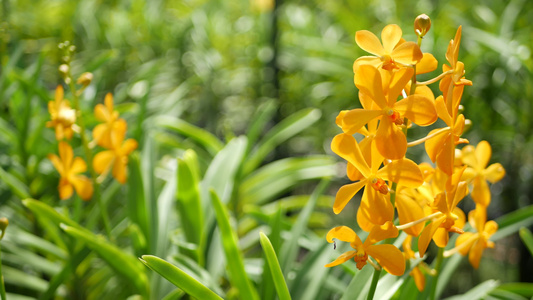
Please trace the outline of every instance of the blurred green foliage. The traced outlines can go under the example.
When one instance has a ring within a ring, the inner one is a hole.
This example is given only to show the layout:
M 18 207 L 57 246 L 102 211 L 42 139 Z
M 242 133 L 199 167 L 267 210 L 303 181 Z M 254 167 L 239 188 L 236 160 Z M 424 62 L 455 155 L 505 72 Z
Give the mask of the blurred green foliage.
M 300 1 L 288 0 L 273 2 L 257 0 L 112 1 L 2 0 L 2 17 L 0 27 L 0 211 L 20 228 L 12 231 L 20 236 L 2 248 L 12 263 L 6 284 L 20 294 L 34 295 L 47 289 L 47 281 L 59 272 L 59 265 L 44 261 L 39 269 L 31 268 L 35 281 L 22 284 L 25 275 L 14 267 L 21 264 L 14 254 L 23 246 L 37 247 L 49 258 L 66 262 L 84 261 L 89 254 L 87 248 L 67 254 L 64 250 L 78 247 L 70 240 L 59 239 L 60 231 L 35 222 L 34 217 L 20 205 L 20 199 L 33 197 L 67 212 L 73 207 L 72 219 L 80 219 L 83 210 L 99 212 L 94 203 L 80 205 L 78 199 L 57 203 L 56 196 L 57 175 L 45 155 L 57 151 L 53 131 L 43 126 L 49 118 L 46 108 L 56 86 L 62 82 L 57 69 L 63 60 L 57 44 L 69 39 L 77 48 L 72 65 L 72 73 L 94 72 L 94 80 L 82 96 L 82 109 L 88 112 L 110 92 L 114 95 L 117 108 L 128 122 L 131 135 L 140 142 L 141 155 L 130 162 L 130 183 L 126 188 L 109 181 L 104 183 L 104 200 L 110 208 L 118 244 L 130 246 L 137 257 L 142 254 L 167 255 L 160 247 L 170 247 L 165 235 L 149 224 L 156 221 L 158 212 L 149 210 L 153 201 L 167 206 L 163 195 L 172 194 L 177 186 L 168 176 L 175 176 L 175 165 L 194 165 L 193 159 L 183 152 L 192 147 L 197 153 L 198 180 L 216 177 L 208 171 L 220 150 L 242 153 L 242 167 L 238 161 L 233 170 L 236 188 L 225 196 L 223 185 L 217 191 L 238 219 L 238 233 L 243 236 L 257 228 L 258 219 L 267 224 L 282 207 L 289 212 L 283 223 L 286 231 L 308 198 L 297 198 L 312 193 L 314 184 L 305 184 L 322 176 L 339 175 L 327 194 L 332 196 L 343 181 L 342 170 L 334 174 L 331 160 L 320 155 L 326 153 L 333 159 L 328 143 L 339 130 L 334 121 L 339 110 L 358 107 L 357 90 L 353 84 L 352 62 L 364 53 L 354 42 L 354 31 L 366 29 L 378 34 L 386 24 L 395 23 L 402 27 L 406 39 L 415 40 L 411 22 L 422 12 L 432 17 L 432 29 L 424 39 L 422 50 L 433 53 L 442 65 L 447 45 L 459 25 L 464 26 L 460 56 L 466 67 L 466 75 L 475 85 L 466 88 L 464 98 L 465 116 L 473 121 L 473 128 L 464 135 L 473 144 L 485 139 L 492 144 L 494 161 L 502 162 L 508 174 L 503 181 L 492 186 L 493 202 L 488 212 L 491 219 L 533 203 L 533 134 L 532 39 L 533 2 L 528 0 L 438 1 L 392 0 Z M 452 280 L 448 294 L 462 292 L 490 278 L 497 278 L 504 282 L 532 280 L 530 272 L 533 262 L 525 250 L 519 251 L 517 238 L 508 238 L 509 245 L 498 249 L 494 260 L 467 286 Z M 309 217 L 309 225 L 317 235 L 336 223 L 354 224 L 353 215 L 340 215 L 345 220 L 333 222 L 329 219 L 331 196 L 318 197 L 318 206 L 324 209 Z M 71 282 L 73 291 L 89 278 L 101 284 L 113 276 L 110 268 L 98 269 L 85 268 L 89 271 Z M 344 285 L 329 276 L 323 283 L 327 292 Z M 173 241 L 188 255 L 183 260 L 198 258 L 186 243 Z M 267 175 L 279 188 L 273 191 L 261 184 Z M 93 230 L 102 229 L 94 216 L 85 220 Z M 52 236 L 66 245 L 54 245 L 41 237 Z M 295 170 L 310 170 L 316 172 L 294 178 Z M 252 242 L 240 240 L 241 247 L 259 244 L 257 235 Z M 138 237 L 134 246 L 124 241 L 129 234 Z M 128 196 L 128 200 L 113 204 L 116 195 Z M 166 234 L 177 228 L 170 217 Z M 204 215 L 214 221 L 214 212 L 207 210 Z M 43 257 L 30 255 L 38 266 Z M 461 273 L 468 281 L 470 269 Z M 294 180 L 285 187 L 280 185 L 288 179 Z M 97 121 L 88 118 L 89 128 Z M 273 177 L 271 169 L 282 170 Z M 245 134 L 248 139 L 231 139 Z M 108 292 L 109 297 L 125 294 Z M 147 175 L 145 170 L 153 170 L 154 176 Z M 332 270 L 333 275 L 348 277 Z M 199 238 L 193 234 L 186 241 Z

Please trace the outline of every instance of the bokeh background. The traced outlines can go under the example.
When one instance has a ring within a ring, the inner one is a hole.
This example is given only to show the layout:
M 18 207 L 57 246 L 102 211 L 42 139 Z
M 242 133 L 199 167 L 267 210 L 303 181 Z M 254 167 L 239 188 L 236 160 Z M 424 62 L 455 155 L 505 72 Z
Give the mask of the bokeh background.
M 36 129 L 49 119 L 48 115 L 28 110 L 21 99 L 32 98 L 31 105 L 46 107 L 56 86 L 62 82 L 58 69 L 63 55 L 57 44 L 67 40 L 76 46 L 71 73 L 93 72 L 95 78 L 82 97 L 84 107 L 89 108 L 102 101 L 107 92 L 113 93 L 118 109 L 133 129 L 133 136 L 142 144 L 148 139 L 158 140 L 158 156 L 162 160 L 188 148 L 188 140 L 166 132 L 148 131 L 161 116 L 170 115 L 204 128 L 225 141 L 247 132 L 256 112 L 266 107 L 276 107 L 269 126 L 273 126 L 302 109 L 317 108 L 321 115 L 317 122 L 273 151 L 267 160 L 327 153 L 334 157 L 328 146 L 332 138 L 340 131 L 333 121 L 340 110 L 358 107 L 357 90 L 353 83 L 352 62 L 365 53 L 353 42 L 356 30 L 366 29 L 378 34 L 386 24 L 395 23 L 402 27 L 406 40 L 415 40 L 412 23 L 417 14 L 425 13 L 432 18 L 432 26 L 422 45 L 423 52 L 432 52 L 442 66 L 447 45 L 460 24 L 464 27 L 459 59 L 465 63 L 466 77 L 473 81 L 473 86 L 467 87 L 463 98 L 464 114 L 474 124 L 465 136 L 474 145 L 483 140 L 489 141 L 493 148 L 492 162 L 502 162 L 508 176 L 491 187 L 493 200 L 488 212 L 490 220 L 533 203 L 533 82 L 532 78 L 533 1 L 523 0 L 444 1 L 342 0 L 327 1 L 267 0 L 183 0 L 112 0 L 48 1 L 38 0 L 2 0 L 0 35 L 1 66 L 0 84 L 0 165 L 6 170 L 15 170 L 22 165 L 38 169 L 43 167 L 34 163 L 56 148 L 52 130 L 26 130 L 25 145 L 13 145 L 3 127 L 17 123 L 21 115 L 32 114 Z M 498 242 L 494 250 L 488 251 L 479 271 L 474 271 L 464 259 L 464 267 L 450 286 L 449 294 L 459 293 L 488 278 L 497 278 L 502 281 L 533 281 L 533 263 L 517 234 Z M 324 208 L 325 221 L 317 222 L 316 230 L 324 230 L 339 224 L 356 224 L 349 212 L 333 219 L 329 209 Z M 36 195 L 55 189 L 55 179 L 41 178 L 31 183 Z M 328 193 L 332 195 L 346 182 L 340 158 L 338 177 Z M 5 183 L 0 182 L 0 211 L 12 195 Z M 415 149 L 408 154 L 412 159 L 426 160 L 421 151 Z M 312 190 L 316 182 L 298 187 L 306 191 Z M 36 148 L 32 156 L 23 151 L 28 145 Z M 426 77 L 438 75 L 437 70 Z M 465 210 L 473 209 L 467 202 Z

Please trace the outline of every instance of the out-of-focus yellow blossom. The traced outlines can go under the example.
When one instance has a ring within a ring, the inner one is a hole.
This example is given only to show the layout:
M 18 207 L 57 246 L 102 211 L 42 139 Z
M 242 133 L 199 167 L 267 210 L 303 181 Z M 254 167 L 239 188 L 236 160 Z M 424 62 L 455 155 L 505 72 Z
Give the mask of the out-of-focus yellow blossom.
M 398 230 L 390 221 L 380 226 L 373 227 L 364 243 L 353 230 L 345 226 L 336 227 L 330 230 L 327 235 L 327 241 L 332 244 L 334 238 L 345 242 L 349 242 L 351 247 L 356 250 L 345 252 L 334 261 L 324 266 L 327 267 L 332 267 L 343 263 L 353 258 L 356 263 L 358 269 L 362 269 L 367 263 L 369 256 L 374 258 L 386 271 L 393 275 L 401 276 L 405 271 L 405 260 L 400 250 L 393 245 L 387 244 L 374 245 L 378 242 L 388 238 L 393 238 L 398 236 Z
M 374 34 L 366 30 L 361 30 L 356 32 L 355 40 L 359 47 L 376 56 L 363 56 L 357 59 L 354 64 L 354 69 L 361 65 L 365 65 L 369 64 L 381 69 L 390 70 L 414 65 L 422 59 L 423 55 L 418 45 L 414 42 L 405 42 L 402 38 L 402 31 L 398 25 L 390 24 L 385 27 L 382 31 L 381 36 L 382 44 Z
M 78 174 L 87 171 L 87 166 L 84 160 L 79 157 L 74 157 L 73 151 L 71 147 L 68 143 L 61 141 L 59 144 L 59 157 L 53 154 L 49 154 L 48 157 L 60 175 L 60 180 L 58 188 L 61 200 L 70 198 L 75 190 L 82 200 L 87 200 L 91 199 L 93 192 L 93 184 L 86 176 Z
M 424 255 L 431 239 L 441 248 L 447 245 L 449 238 L 449 232 L 463 233 L 462 227 L 465 225 L 465 217 L 463 212 L 456 206 L 468 193 L 467 183 L 464 181 L 460 181 L 464 168 L 452 175 L 447 184 L 445 192 L 438 194 L 432 206 L 442 214 L 426 226 L 419 237 L 418 247 L 421 258 Z
M 48 102 L 48 109 L 51 116 L 51 120 L 46 123 L 46 127 L 53 127 L 55 130 L 56 139 L 59 140 L 67 139 L 71 139 L 74 131 L 78 131 L 78 128 L 75 123 L 76 121 L 76 111 L 70 107 L 69 101 L 64 99 L 64 92 L 63 88 L 60 84 L 56 89 L 55 96 L 55 100 Z
M 491 196 L 487 181 L 494 183 L 502 179 L 505 175 L 505 171 L 503 167 L 500 163 L 494 163 L 487 167 L 489 161 L 491 157 L 492 152 L 490 144 L 486 141 L 482 141 L 475 147 L 469 144 L 462 149 L 462 160 L 468 167 L 463 174 L 463 178 L 473 184 L 471 195 L 474 201 L 478 204 L 486 207 L 490 204 Z
M 127 124 L 124 122 L 119 122 L 114 126 L 112 135 L 113 137 L 111 141 L 112 142 L 111 147 L 107 150 L 102 151 L 96 154 L 93 161 L 93 169 L 99 174 L 105 174 L 111 170 L 112 172 L 112 176 L 118 181 L 123 184 L 126 182 L 127 178 L 126 172 L 128 161 L 128 155 L 138 147 L 138 143 L 133 139 L 124 140 L 127 128 Z
M 95 105 L 94 113 L 96 118 L 104 123 L 96 125 L 93 131 L 93 138 L 97 145 L 109 149 L 113 148 L 122 133 L 123 128 L 127 127 L 127 123 L 123 119 L 119 118 L 119 113 L 114 110 L 113 97 L 109 92 L 106 96 L 104 101 L 105 105 L 99 104 Z
M 497 223 L 494 221 L 486 221 L 486 208 L 483 206 L 477 205 L 475 210 L 471 211 L 468 216 L 469 222 L 472 227 L 476 229 L 477 233 L 466 232 L 457 238 L 455 246 L 456 248 L 449 251 L 457 251 L 463 256 L 469 253 L 469 261 L 473 267 L 477 269 L 479 265 L 483 251 L 487 248 L 493 248 L 495 243 L 489 240 L 492 235 L 497 231 L 498 227 Z

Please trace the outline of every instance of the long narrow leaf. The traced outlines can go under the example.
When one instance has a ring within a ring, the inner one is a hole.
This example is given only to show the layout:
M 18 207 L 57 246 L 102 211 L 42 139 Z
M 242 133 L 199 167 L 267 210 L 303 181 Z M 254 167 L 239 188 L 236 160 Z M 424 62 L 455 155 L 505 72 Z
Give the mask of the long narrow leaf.
M 533 235 L 530 230 L 524 227 L 520 229 L 519 234 L 521 239 L 528 249 L 532 256 L 533 256 Z
M 140 259 L 144 264 L 161 275 L 163 277 L 193 297 L 198 299 L 213 300 L 218 300 L 223 299 L 215 293 L 203 285 L 195 279 L 177 267 L 162 259 L 156 256 L 148 255 L 143 255 Z
M 228 213 L 222 202 L 214 190 L 211 190 L 211 196 L 212 204 L 215 210 L 217 223 L 220 231 L 223 246 L 230 275 L 229 277 L 232 284 L 239 290 L 241 299 L 251 299 L 249 300 L 259 299 L 257 292 L 249 279 L 244 267 L 243 257 L 238 247 L 238 241 L 235 233 L 231 227 Z
M 268 238 L 264 233 L 260 232 L 260 242 L 266 257 L 267 262 L 273 279 L 278 296 L 280 300 L 284 300 L 291 299 L 291 297 L 280 266 L 275 252 L 273 247 Z
M 254 151 L 247 161 L 244 167 L 244 174 L 248 174 L 259 166 L 266 156 L 276 147 L 283 142 L 307 128 L 317 121 L 320 118 L 321 114 L 320 110 L 316 109 L 305 109 L 290 116 L 278 124 L 264 137 L 256 151 Z
M 158 116 L 155 120 L 155 125 L 165 128 L 170 129 L 178 133 L 189 137 L 197 142 L 204 147 L 213 155 L 214 155 L 223 148 L 223 144 L 213 135 L 207 131 L 184 121 L 173 117 L 167 116 Z
M 116 271 L 131 281 L 141 295 L 148 296 L 148 279 L 141 264 L 135 258 L 135 257 L 125 252 L 120 248 L 110 243 L 101 236 L 97 236 L 90 232 L 76 228 L 76 227 L 61 224 L 60 227 L 69 235 L 83 242 L 94 251 Z

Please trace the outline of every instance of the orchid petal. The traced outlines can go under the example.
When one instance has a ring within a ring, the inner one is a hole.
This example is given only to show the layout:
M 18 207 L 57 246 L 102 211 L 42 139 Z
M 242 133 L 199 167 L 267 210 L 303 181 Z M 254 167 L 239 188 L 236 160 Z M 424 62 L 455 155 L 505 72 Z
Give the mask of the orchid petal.
M 324 267 L 333 267 L 341 264 L 349 260 L 357 255 L 357 251 L 352 251 L 354 250 L 343 253 L 342 255 L 341 255 L 334 261 L 325 265 Z
M 384 53 L 384 49 L 376 35 L 375 35 L 369 31 L 365 30 L 361 30 L 356 32 L 355 39 L 356 42 L 359 47 L 367 52 L 368 52 L 377 56 L 382 56 Z
M 388 118 L 384 117 L 381 121 L 378 128 L 375 139 L 377 148 L 381 154 L 386 158 L 391 159 L 400 159 L 404 157 L 407 149 L 407 141 L 404 133 L 394 124 Z
M 416 188 L 423 184 L 423 177 L 420 169 L 417 164 L 412 161 L 408 159 L 404 158 L 404 159 L 395 160 L 388 164 L 377 172 L 377 176 L 389 181 L 394 182 L 402 186 Z
M 383 45 L 383 47 L 386 53 L 390 53 L 393 51 L 394 47 L 396 47 L 402 36 L 402 31 L 400 27 L 398 25 L 394 24 L 390 24 L 386 26 L 382 30 L 381 34 L 381 38 Z
M 420 126 L 425 126 L 433 124 L 437 119 L 437 113 L 434 102 L 428 98 L 422 95 L 415 94 L 409 96 L 406 98 L 399 101 L 394 105 L 394 109 L 398 111 L 401 115 L 407 118 L 414 123 Z
M 423 55 L 418 45 L 414 42 L 405 42 L 397 47 L 392 51 L 391 56 L 397 62 L 406 65 L 414 65 L 418 63 L 423 57 Z
M 370 256 L 374 258 L 387 272 L 393 275 L 400 276 L 405 272 L 405 259 L 404 259 L 401 251 L 393 245 L 387 244 L 382 244 L 380 245 L 372 245 L 365 249 L 366 253 Z
M 423 57 L 422 58 L 416 65 L 416 73 L 417 75 L 431 72 L 437 69 L 438 65 L 438 61 L 435 58 L 431 53 L 423 53 Z
M 339 214 L 358 191 L 366 184 L 366 180 L 362 180 L 354 183 L 345 185 L 340 188 L 336 194 L 335 201 L 333 206 L 333 210 L 335 214 Z
M 385 108 L 387 104 L 383 92 L 381 75 L 379 71 L 376 67 L 369 65 L 361 65 L 358 69 L 354 76 L 354 82 L 358 89 L 363 93 L 367 95 L 373 99 L 380 108 Z
M 370 169 L 366 162 L 356 141 L 354 137 L 348 134 L 339 134 L 332 139 L 331 147 L 332 151 L 355 166 L 363 175 L 366 179 L 370 174 Z

